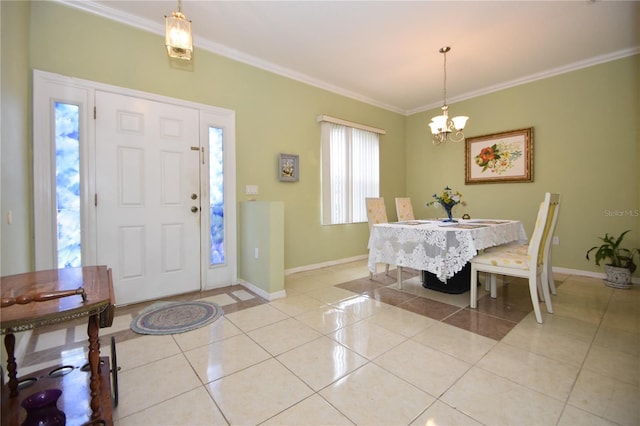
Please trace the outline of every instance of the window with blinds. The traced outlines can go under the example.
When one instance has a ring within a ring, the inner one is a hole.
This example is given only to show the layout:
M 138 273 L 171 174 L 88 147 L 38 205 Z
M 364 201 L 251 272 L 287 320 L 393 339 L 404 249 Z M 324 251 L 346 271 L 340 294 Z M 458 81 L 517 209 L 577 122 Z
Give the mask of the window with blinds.
M 383 130 L 322 116 L 319 120 L 321 124 L 322 154 L 322 225 L 328 225 L 367 222 L 365 198 L 379 196 L 379 134 L 385 134 Z

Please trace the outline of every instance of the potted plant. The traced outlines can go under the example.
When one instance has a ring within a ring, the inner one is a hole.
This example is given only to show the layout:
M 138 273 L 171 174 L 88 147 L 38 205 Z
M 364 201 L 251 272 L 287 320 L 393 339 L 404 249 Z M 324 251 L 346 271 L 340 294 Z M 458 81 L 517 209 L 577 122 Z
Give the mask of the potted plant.
M 623 288 L 627 289 L 631 287 L 631 274 L 635 271 L 636 267 L 634 260 L 635 255 L 640 251 L 636 248 L 629 249 L 620 246 L 625 236 L 631 230 L 627 230 L 617 237 L 607 234 L 603 237 L 597 237 L 604 242 L 599 246 L 595 246 L 588 250 L 585 257 L 590 261 L 589 254 L 595 250 L 595 264 L 599 266 L 601 261 L 605 261 L 605 269 L 607 277 L 605 281 L 607 285 L 616 288 Z

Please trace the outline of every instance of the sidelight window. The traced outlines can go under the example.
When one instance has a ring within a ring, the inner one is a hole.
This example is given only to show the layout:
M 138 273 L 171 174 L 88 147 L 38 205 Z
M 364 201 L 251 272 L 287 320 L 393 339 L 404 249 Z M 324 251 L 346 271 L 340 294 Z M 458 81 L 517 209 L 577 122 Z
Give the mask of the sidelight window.
M 61 102 L 55 102 L 54 114 L 55 118 L 55 192 L 57 231 L 57 250 L 58 268 L 77 267 L 81 266 L 81 232 L 80 173 L 79 106 Z

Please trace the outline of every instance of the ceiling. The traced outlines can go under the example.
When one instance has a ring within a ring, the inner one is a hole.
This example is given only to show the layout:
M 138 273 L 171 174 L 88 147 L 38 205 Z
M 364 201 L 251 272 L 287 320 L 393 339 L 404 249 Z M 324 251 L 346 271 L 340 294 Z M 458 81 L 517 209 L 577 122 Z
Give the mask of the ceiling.
M 403 114 L 410 114 L 441 106 L 443 102 L 444 57 L 438 50 L 444 46 L 452 46 L 447 56 L 447 104 L 534 80 L 627 56 L 640 52 L 640 2 L 614 1 L 259 1 L 222 1 L 182 0 L 182 11 L 192 22 L 194 37 L 194 65 L 197 69 L 198 49 L 206 50 Z M 177 9 L 178 1 L 152 0 L 123 1 L 109 0 L 58 0 L 65 4 L 160 34 L 164 32 L 164 17 Z M 164 46 L 158 48 L 158 54 L 164 54 Z

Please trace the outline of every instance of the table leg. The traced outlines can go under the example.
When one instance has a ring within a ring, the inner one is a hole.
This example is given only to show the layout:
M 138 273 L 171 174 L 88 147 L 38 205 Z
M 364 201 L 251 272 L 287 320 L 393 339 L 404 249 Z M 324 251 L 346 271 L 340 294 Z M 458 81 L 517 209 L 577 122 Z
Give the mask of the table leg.
M 17 365 L 15 357 L 15 337 L 13 333 L 10 333 L 5 336 L 5 346 L 7 354 L 7 370 L 9 378 L 8 385 L 10 392 L 10 397 L 14 397 L 18 395 Z
M 92 411 L 91 419 L 99 419 L 101 415 L 101 384 L 99 350 L 100 347 L 98 334 L 99 328 L 99 315 L 90 315 L 88 325 L 89 347 L 89 354 L 88 356 L 91 373 L 90 382 L 90 395 L 91 399 L 90 404 Z
M 403 289 L 402 274 L 402 267 L 400 266 L 396 266 L 397 274 L 397 280 L 400 291 L 401 290 Z

